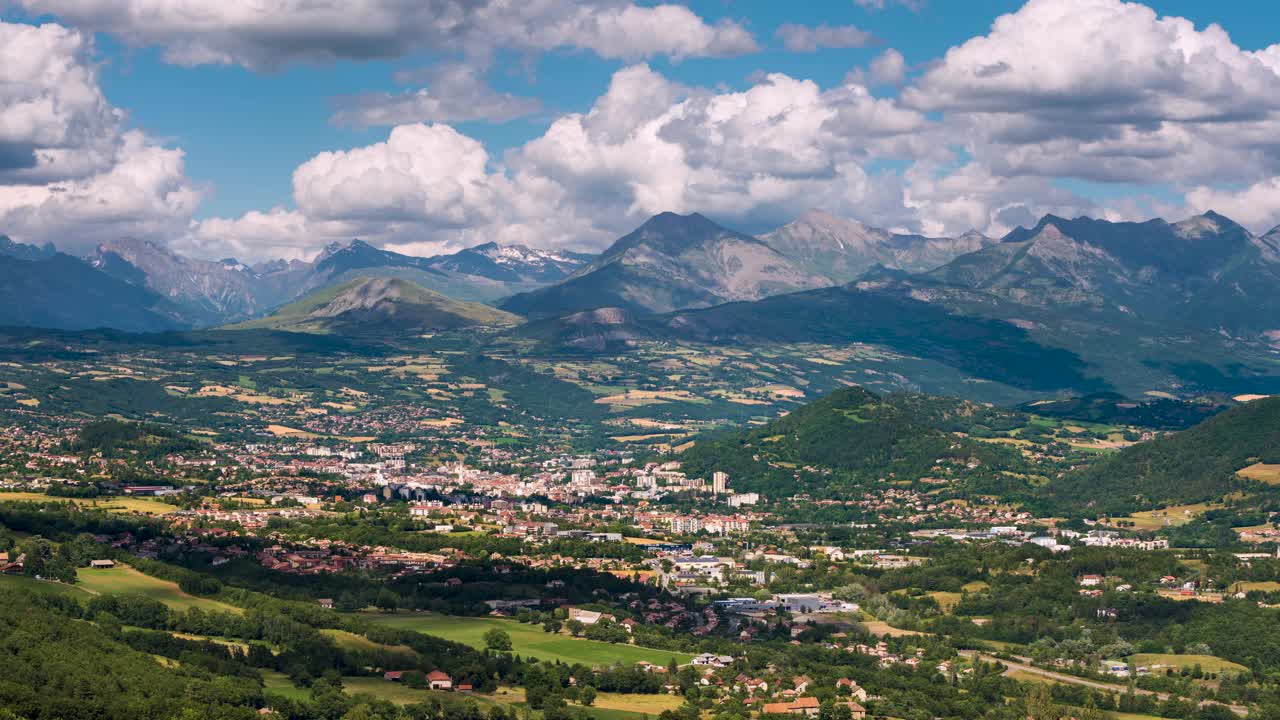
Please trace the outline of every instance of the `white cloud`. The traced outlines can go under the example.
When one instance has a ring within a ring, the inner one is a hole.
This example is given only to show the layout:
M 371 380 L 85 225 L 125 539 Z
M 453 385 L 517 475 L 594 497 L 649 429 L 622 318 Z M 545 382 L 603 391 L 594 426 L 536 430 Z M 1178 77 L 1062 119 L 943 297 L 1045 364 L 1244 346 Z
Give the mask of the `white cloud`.
M 293 207 L 188 223 L 200 195 L 182 175 L 182 153 L 120 129 L 124 119 L 101 97 L 83 36 L 58 28 L 27 42 L 53 71 L 0 67 L 18 82 L 0 86 L 0 135 L 10 147 L 67 148 L 66 157 L 90 158 L 84 167 L 50 164 L 60 177 L 0 185 L 0 232 L 61 245 L 126 233 L 176 236 L 181 247 L 206 256 L 307 257 L 331 240 L 356 237 L 417 254 L 439 252 L 490 240 L 545 246 L 600 247 L 654 213 L 699 211 L 748 230 L 786 221 L 815 205 L 877 225 L 940 234 L 976 228 L 995 235 L 1048 212 L 1132 218 L 1149 208 L 1173 210 L 1148 197 L 1117 199 L 1103 207 L 1064 188 L 1058 178 L 1168 185 L 1195 211 L 1212 207 L 1257 229 L 1280 222 L 1280 44 L 1259 52 L 1241 51 L 1219 27 L 1200 28 L 1121 0 L 1033 0 L 1019 11 L 996 20 L 989 34 L 961 43 L 912 82 L 901 54 L 889 49 L 834 88 L 779 73 L 761 74 L 742 90 L 682 86 L 642 63 L 620 69 L 589 111 L 559 116 L 538 137 L 498 157 L 445 122 L 513 116 L 522 100 L 466 83 L 476 75 L 463 66 L 444 66 L 426 77 L 426 91 L 357 99 L 338 117 L 355 125 L 391 125 L 383 142 L 313 156 L 293 174 Z M 749 42 L 674 6 L 635 7 L 615 1 L 569 8 L 556 0 L 534 0 L 511 12 L 550 20 L 498 26 L 488 14 L 505 5 L 489 0 L 456 17 L 458 38 L 488 29 L 487 45 L 538 49 L 573 46 L 615 58 L 642 55 L 661 45 L 673 57 Z M 199 42 L 229 52 L 221 61 L 263 65 L 315 55 L 312 40 L 258 55 L 213 43 L 223 35 L 201 32 Z M 310 0 L 291 9 L 321 24 L 325 4 Z M 900 97 L 877 97 L 871 89 L 905 82 Z M 107 16 L 144 0 L 102 1 Z M 171 3 L 153 0 L 160 32 Z M 225 22 L 226 7 L 217 6 L 201 22 Z
M 40 182 L 85 176 L 110 166 L 122 114 L 107 102 L 98 85 L 95 69 L 90 59 L 91 42 L 79 33 L 51 24 L 32 26 L 0 22 L 0 182 Z
M 443 64 L 414 74 L 414 78 L 426 80 L 427 88 L 397 94 L 385 93 L 372 93 L 339 99 L 340 110 L 331 119 L 336 124 L 358 127 L 389 126 L 420 122 L 462 122 L 476 120 L 504 122 L 538 112 L 541 106 L 537 99 L 496 92 L 469 66 L 462 64 Z
M 1000 175 L 1072 176 L 1101 181 L 1210 183 L 1243 178 L 1254 180 L 1280 173 L 1280 154 L 1271 140 L 1280 130 L 1280 49 L 1274 47 L 1257 54 L 1240 49 L 1218 25 L 1199 30 L 1185 18 L 1161 17 L 1144 5 L 1116 0 L 1031 0 L 1020 11 L 997 18 L 990 33 L 953 48 L 901 96 L 909 107 L 944 113 L 957 141 L 967 142 L 970 152 Z
M 1188 212 L 1199 213 L 1214 210 L 1258 232 L 1264 232 L 1280 225 L 1280 177 L 1271 177 L 1239 190 L 1226 190 L 1203 186 L 1194 188 L 1186 194 L 1185 201 Z
M 860 29 L 853 25 L 841 26 L 831 26 L 824 24 L 813 27 L 789 23 L 781 25 L 775 33 L 783 42 L 787 49 L 794 52 L 814 52 L 823 48 L 861 48 L 874 45 L 880 42 L 872 33 Z
M 906 72 L 906 65 L 904 56 L 898 50 L 890 48 L 874 58 L 870 66 L 870 71 L 869 75 L 872 82 L 882 85 L 897 85 L 903 82 Z
M 294 173 L 294 196 L 299 209 L 309 217 L 328 220 L 371 220 L 410 221 L 438 227 L 463 227 L 484 221 L 492 210 L 495 178 L 487 172 L 488 156 L 482 144 L 445 125 L 413 124 L 394 127 L 386 142 L 347 151 L 321 153 L 300 166 Z
M 36 243 L 53 242 L 61 251 L 82 252 L 105 240 L 128 236 L 166 240 L 180 234 L 201 200 L 201 192 L 192 186 L 183 173 L 183 151 L 156 146 L 140 132 L 132 131 L 121 136 L 112 167 L 102 172 L 78 179 L 40 185 L 0 185 L 0 229 L 17 240 Z
M 543 135 L 509 153 L 499 165 L 480 143 L 445 125 L 406 124 L 392 129 L 386 141 L 348 151 L 321 153 L 294 172 L 294 196 L 298 211 L 202 223 L 197 233 L 202 237 L 253 238 L 240 244 L 264 248 L 290 246 L 307 235 L 307 223 L 322 222 L 386 246 L 429 253 L 491 239 L 539 245 L 601 246 L 649 216 L 666 210 L 706 212 L 732 222 L 783 222 L 816 205 L 898 223 L 913 220 L 903 211 L 902 190 L 896 176 L 874 176 L 862 167 L 866 159 L 896 152 L 901 138 L 925 127 L 925 117 L 853 85 L 824 91 L 814 82 L 773 73 L 741 93 L 682 87 L 642 64 L 617 71 L 608 90 L 589 111 L 557 118 Z M 318 232 L 310 247 L 324 245 Z M 277 227 L 282 240 L 270 240 Z
M 285 63 L 399 57 L 419 50 L 482 55 L 500 47 L 520 51 L 545 51 L 561 48 L 589 50 L 607 58 L 640 58 L 658 55 L 676 57 L 734 55 L 755 50 L 754 40 L 742 26 L 730 20 L 711 25 L 681 5 L 636 6 L 627 0 L 319 0 L 284 0 L 267 3 L 249 0 L 9 0 L 36 15 L 52 14 L 84 29 L 111 33 L 136 46 L 161 46 L 168 61 L 183 65 L 238 64 L 257 69 L 277 67 Z
M 90 40 L 80 33 L 52 24 L 33 26 L 0 22 L 0 233 L 25 242 L 52 242 L 60 249 L 74 252 L 88 249 L 101 240 L 128 235 L 167 239 L 183 231 L 202 194 L 185 178 L 183 151 L 161 146 L 141 132 L 123 130 L 124 113 L 108 104 L 99 86 Z

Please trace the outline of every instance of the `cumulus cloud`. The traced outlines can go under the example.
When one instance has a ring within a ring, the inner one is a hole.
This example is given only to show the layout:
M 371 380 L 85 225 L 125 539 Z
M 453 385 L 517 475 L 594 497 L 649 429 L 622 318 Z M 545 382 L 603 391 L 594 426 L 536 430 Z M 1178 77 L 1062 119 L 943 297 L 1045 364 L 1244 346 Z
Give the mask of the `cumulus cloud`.
M 508 153 L 499 165 L 478 142 L 445 125 L 411 124 L 392 128 L 386 141 L 344 152 L 321 153 L 294 172 L 294 195 L 298 216 L 284 213 L 202 223 L 198 233 L 203 237 L 254 238 L 261 247 L 279 247 L 292 241 L 269 239 L 276 224 L 285 238 L 305 237 L 307 222 L 326 222 L 389 247 L 435 252 L 487 239 L 598 248 L 651 215 L 663 211 L 700 211 L 741 223 L 783 222 L 815 204 L 892 222 L 908 222 L 896 177 L 879 177 L 863 168 L 867 158 L 896 152 L 901 138 L 925 127 L 925 117 L 854 85 L 823 90 L 814 82 L 772 73 L 742 92 L 723 92 L 683 87 L 643 64 L 620 69 L 589 112 L 569 114 L 555 120 L 543 135 Z
M 1104 181 L 1218 182 L 1230 178 L 1271 176 L 1280 171 L 1280 158 L 1274 144 L 1264 140 L 1280 131 L 1280 50 L 1274 47 L 1258 53 L 1241 50 L 1218 25 L 1200 29 L 1184 18 L 1161 17 L 1144 5 L 1116 0 L 1032 0 L 1016 12 L 997 18 L 990 32 L 953 48 L 901 96 L 906 106 L 945 114 L 957 133 L 1000 175 L 1061 175 Z
M 76 253 L 89 250 L 102 241 L 128 236 L 168 239 L 181 234 L 199 203 L 202 194 L 185 178 L 182 151 L 158 146 L 141 133 L 132 130 L 122 135 L 111 167 L 105 171 L 76 179 L 46 184 L 0 185 L 0 229 L 19 241 L 35 243 L 53 242 L 61 251 Z
M 38 182 L 80 177 L 109 167 L 123 115 L 106 101 L 99 87 L 94 66 L 90 60 L 91 42 L 80 34 L 52 23 L 36 27 L 18 24 L 0 23 L 0 182 Z
M 870 66 L 869 76 L 873 83 L 884 85 L 896 85 L 903 82 L 906 72 L 906 65 L 904 56 L 898 50 L 891 48 L 874 58 Z
M 601 247 L 654 213 L 700 211 L 748 231 L 782 223 L 815 206 L 881 226 L 940 235 L 977 228 L 995 236 L 1047 213 L 1133 218 L 1150 209 L 1182 214 L 1151 198 L 1133 197 L 1100 204 L 1064 188 L 1061 178 L 1163 185 L 1184 196 L 1185 211 L 1216 209 L 1258 230 L 1280 222 L 1280 44 L 1255 53 L 1238 48 L 1219 27 L 1202 28 L 1120 0 L 1032 0 L 911 78 L 901 53 L 889 49 L 833 87 L 781 73 L 762 73 L 741 89 L 686 87 L 641 62 L 621 68 L 589 110 L 557 116 L 539 136 L 498 156 L 448 123 L 479 119 L 500 121 L 532 109 L 477 82 L 466 65 L 442 65 L 410 80 L 426 88 L 349 99 L 334 119 L 357 126 L 388 126 L 384 140 L 353 149 L 318 153 L 294 170 L 292 206 L 188 223 L 201 194 L 183 176 L 181 152 L 124 129 L 124 116 L 101 97 L 85 36 L 63 29 L 26 28 L 0 46 L 0 61 L 20 41 L 28 47 L 0 69 L 0 232 L 59 244 L 127 233 L 175 238 L 181 247 L 209 257 L 307 257 L 332 240 L 358 237 L 402 251 L 431 254 L 490 240 L 544 246 Z M 452 52 L 456 38 L 485 36 L 482 47 L 581 48 L 609 57 L 712 54 L 747 49 L 751 36 L 704 22 L 684 7 L 603 2 L 579 5 L 543 0 L 507 6 L 497 0 L 477 0 L 460 8 L 438 50 Z M 260 28 L 253 12 L 234 17 L 221 4 L 187 26 L 209 25 L 182 44 L 163 34 L 173 2 L 150 0 L 157 20 L 139 44 L 164 41 L 167 52 L 200 47 L 212 53 L 206 61 L 268 66 L 295 59 L 357 56 L 348 28 L 319 33 L 332 47 L 296 32 L 328 27 L 325 1 L 286 5 L 284 16 L 311 20 L 281 28 L 275 45 L 225 27 Z M 66 7 L 97 9 L 100 24 L 143 1 L 48 0 Z M 414 5 L 399 16 L 409 49 L 428 43 Z M 495 8 L 548 21 L 494 24 Z M 400 36 L 374 22 L 363 29 L 393 46 Z M 802 27 L 806 47 L 832 44 Z M 360 0 L 355 9 L 387 8 L 390 0 Z M 885 97 L 885 87 L 905 84 L 899 95 Z
M 162 146 L 140 132 L 123 129 L 124 113 L 108 104 L 99 86 L 90 40 L 80 33 L 54 24 L 32 26 L 0 22 L 0 232 L 25 242 L 53 242 L 61 249 L 74 252 L 88 249 L 101 240 L 127 235 L 171 237 L 183 231 L 202 194 L 185 178 L 183 151 Z
M 420 122 L 461 122 L 479 120 L 499 123 L 530 115 L 539 111 L 542 104 L 535 98 L 496 92 L 478 75 L 473 67 L 462 64 L 445 64 L 429 68 L 412 76 L 426 81 L 426 88 L 396 94 L 386 93 L 372 93 L 339 99 L 340 110 L 331 119 L 336 124 L 356 127 L 389 126 Z
M 1260 233 L 1280 226 L 1280 177 L 1272 177 L 1238 190 L 1230 190 L 1201 186 L 1192 189 L 1186 194 L 1185 203 L 1188 211 L 1198 213 L 1214 210 Z
M 860 48 L 878 44 L 879 40 L 875 35 L 851 25 L 843 26 L 832 26 L 824 24 L 812 27 L 788 23 L 780 26 L 776 32 L 776 36 L 781 39 L 788 50 L 795 52 L 814 52 L 823 48 Z
M 161 46 L 167 61 L 183 65 L 237 64 L 256 69 L 271 69 L 286 63 L 399 57 L 419 50 L 480 55 L 499 48 L 521 51 L 545 51 L 562 48 L 591 50 L 603 57 L 631 59 L 662 55 L 676 57 L 737 55 L 757 49 L 753 38 L 740 24 L 727 20 L 711 25 L 682 5 L 638 6 L 627 0 L 286 0 L 269 4 L 254 0 L 93 0 L 9 0 L 36 15 L 52 14 L 85 29 L 111 33 L 136 46 Z

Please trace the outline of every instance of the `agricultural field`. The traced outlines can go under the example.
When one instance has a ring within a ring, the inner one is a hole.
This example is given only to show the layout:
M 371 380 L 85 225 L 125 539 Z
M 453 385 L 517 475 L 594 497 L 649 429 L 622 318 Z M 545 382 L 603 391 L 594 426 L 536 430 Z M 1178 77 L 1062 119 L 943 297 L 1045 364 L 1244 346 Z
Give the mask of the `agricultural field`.
M 434 690 L 413 688 L 401 683 L 388 681 L 380 677 L 363 677 L 345 676 L 342 681 L 345 691 L 349 694 L 367 694 L 400 705 L 419 703 L 450 697 L 459 699 L 474 698 L 485 704 L 495 704 L 479 695 L 461 695 Z
M 1154 531 L 1166 526 L 1176 526 L 1186 524 L 1205 511 L 1222 507 L 1221 505 L 1210 503 L 1198 503 L 1190 505 L 1171 506 L 1163 509 L 1137 512 L 1129 516 L 1121 518 L 1115 518 L 1115 520 L 1133 524 L 1134 529 L 1145 531 Z
M 1247 581 L 1234 583 L 1230 588 L 1230 592 L 1250 592 L 1254 591 L 1269 592 L 1280 592 L 1280 582 L 1274 581 Z
M 627 665 L 642 661 L 665 665 L 674 657 L 682 664 L 689 662 L 692 656 L 682 653 L 574 638 L 567 635 L 546 633 L 540 627 L 502 619 L 447 616 L 436 614 L 386 614 L 367 617 L 372 621 L 392 627 L 424 633 L 478 648 L 484 648 L 483 634 L 496 627 L 510 634 L 515 654 L 544 660 L 600 666 L 619 662 Z
M 175 583 L 147 575 L 127 566 L 119 565 L 110 569 L 99 569 L 81 568 L 77 573 L 80 588 L 94 594 L 141 594 L 161 602 L 175 610 L 198 608 L 204 611 L 241 613 L 242 609 L 214 600 L 196 597 L 183 592 Z
M 1237 474 L 1243 477 L 1272 485 L 1280 485 L 1280 464 L 1269 464 L 1257 463 L 1238 471 Z
M 387 645 L 374 642 L 363 636 L 346 631 L 334 629 L 322 629 L 320 632 L 334 640 L 335 644 L 345 649 L 364 651 L 373 651 L 377 650 L 394 652 L 416 658 L 416 653 L 409 647 L 402 645 Z
M 1171 666 L 1177 670 L 1186 669 L 1191 670 L 1198 665 L 1205 673 L 1223 674 L 1237 674 L 1248 670 L 1245 666 L 1211 655 L 1148 654 L 1137 654 L 1130 656 L 1126 659 L 1138 665 L 1152 666 L 1157 665 Z
M 80 506 L 105 510 L 110 512 L 161 515 L 175 512 L 180 508 L 156 499 L 139 497 L 70 498 L 54 496 L 32 492 L 2 492 L 0 496 L 0 502 L 70 502 Z
M 65 594 L 74 595 L 83 599 L 88 597 L 92 594 L 81 587 L 19 575 L 0 574 L 0 589 L 23 589 L 45 594 Z

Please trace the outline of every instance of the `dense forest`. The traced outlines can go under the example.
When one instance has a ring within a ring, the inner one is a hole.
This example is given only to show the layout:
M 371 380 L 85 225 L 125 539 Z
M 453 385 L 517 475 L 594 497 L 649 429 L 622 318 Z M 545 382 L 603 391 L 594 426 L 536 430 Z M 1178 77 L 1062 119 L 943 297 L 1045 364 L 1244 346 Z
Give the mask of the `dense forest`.
M 1218 499 L 1243 487 L 1247 482 L 1236 475 L 1237 471 L 1257 462 L 1280 463 L 1280 398 L 1267 398 L 1244 404 L 1184 431 L 1130 447 L 1100 462 L 1064 476 L 1044 488 L 1053 510 L 1075 514 L 1124 514 L 1136 510 Z
M 807 492 L 838 495 L 855 489 L 859 481 L 893 478 L 914 480 L 938 471 L 939 463 L 976 464 L 993 472 L 1015 468 L 1023 462 L 1015 451 L 1003 446 L 968 439 L 955 433 L 975 427 L 1002 427 L 1014 422 L 1013 414 L 974 403 L 910 394 L 881 396 L 859 387 L 842 388 L 763 426 L 704 438 L 680 457 L 688 474 L 705 477 L 719 469 L 734 478 L 734 489 L 786 496 L 797 492 L 797 476 Z

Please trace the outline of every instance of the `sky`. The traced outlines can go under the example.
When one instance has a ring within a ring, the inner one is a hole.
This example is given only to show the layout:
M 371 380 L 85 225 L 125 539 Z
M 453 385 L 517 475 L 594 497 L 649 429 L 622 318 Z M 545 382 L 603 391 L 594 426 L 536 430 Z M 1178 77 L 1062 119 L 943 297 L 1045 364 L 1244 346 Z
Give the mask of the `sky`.
M 623 0 L 181 0 L 0 0 L 0 234 L 80 254 L 119 236 L 142 237 L 203 258 L 308 258 L 329 242 L 357 237 L 405 253 L 431 255 L 489 241 L 597 250 L 660 211 L 699 212 L 746 233 L 767 231 L 814 207 L 880 227 L 942 236 L 976 229 L 995 237 L 1048 213 L 1126 220 L 1182 217 L 1214 209 L 1260 233 L 1280 224 L 1280 6 L 1262 2 L 1074 0 L 697 0 L 685 4 Z

